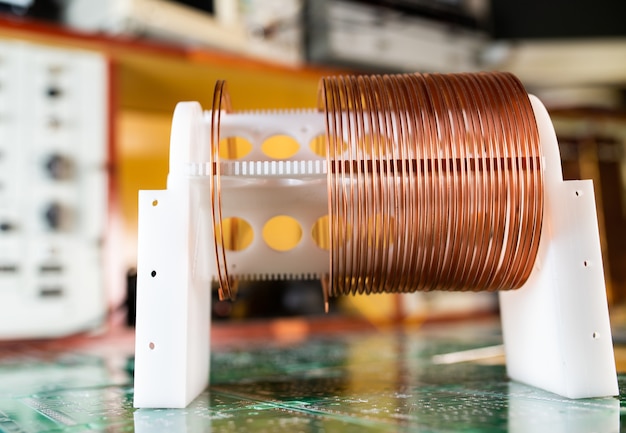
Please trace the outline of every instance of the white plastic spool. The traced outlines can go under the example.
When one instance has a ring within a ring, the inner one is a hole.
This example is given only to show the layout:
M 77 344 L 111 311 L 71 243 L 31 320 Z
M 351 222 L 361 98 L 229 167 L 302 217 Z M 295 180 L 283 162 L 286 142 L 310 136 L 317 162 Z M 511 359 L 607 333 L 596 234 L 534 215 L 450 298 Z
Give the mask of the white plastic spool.
M 139 192 L 139 222 L 135 386 L 135 406 L 142 408 L 179 408 L 187 406 L 207 385 L 209 375 L 210 283 L 216 275 L 214 254 L 210 244 L 213 237 L 208 189 L 210 118 L 195 101 L 179 103 L 174 114 L 170 147 L 170 171 L 166 190 Z M 533 272 L 525 285 L 518 290 L 499 294 L 508 372 L 511 378 L 569 398 L 616 396 L 618 392 L 592 181 L 563 181 L 556 137 L 546 110 L 537 98 L 531 97 L 544 150 L 546 207 L 538 257 Z M 324 133 L 324 114 L 312 111 L 221 114 L 221 137 L 242 136 L 253 142 L 253 151 L 242 159 L 221 164 L 223 217 L 236 216 L 244 218 L 253 228 L 256 238 L 244 251 L 228 252 L 228 273 L 239 278 L 304 278 L 326 274 L 329 267 L 328 252 L 317 247 L 309 234 L 315 220 L 327 213 L 326 166 L 324 159 L 308 149 L 309 140 Z M 261 226 L 274 215 L 289 215 L 298 220 L 303 229 L 302 241 L 288 253 L 271 250 L 261 239 Z M 287 134 L 297 139 L 302 148 L 292 157 L 283 161 L 272 160 L 260 151 L 260 142 L 273 134 Z

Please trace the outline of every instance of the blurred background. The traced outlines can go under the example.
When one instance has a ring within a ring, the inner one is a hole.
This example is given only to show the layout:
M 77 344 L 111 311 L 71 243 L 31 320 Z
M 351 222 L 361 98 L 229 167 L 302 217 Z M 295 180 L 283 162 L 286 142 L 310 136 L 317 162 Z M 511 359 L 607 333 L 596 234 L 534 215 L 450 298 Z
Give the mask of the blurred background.
M 168 170 L 169 135 L 172 114 L 177 101 L 195 100 L 210 108 L 215 80 L 227 79 L 235 110 L 316 107 L 318 81 L 323 76 L 344 73 L 443 72 L 503 70 L 515 73 L 548 107 L 559 138 L 565 179 L 594 179 L 609 303 L 618 316 L 626 297 L 625 169 L 626 119 L 626 3 L 606 0 L 505 1 L 479 0 L 0 0 L 0 307 L 0 338 L 26 338 L 62 335 L 100 326 L 109 319 L 133 321 L 138 189 L 164 189 Z M 331 314 L 375 323 L 414 322 L 497 312 L 497 301 L 493 294 L 421 293 L 409 295 L 382 295 L 342 299 L 331 305 Z M 241 283 L 237 302 L 213 302 L 213 320 L 236 321 L 261 318 L 321 316 L 324 308 L 319 281 Z

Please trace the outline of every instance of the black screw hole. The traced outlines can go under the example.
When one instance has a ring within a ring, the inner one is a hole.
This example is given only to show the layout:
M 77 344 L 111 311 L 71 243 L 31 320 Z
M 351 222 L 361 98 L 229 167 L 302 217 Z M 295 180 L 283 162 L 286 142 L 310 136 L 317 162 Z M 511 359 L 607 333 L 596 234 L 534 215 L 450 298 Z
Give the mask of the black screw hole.
M 157 273 L 154 269 L 151 273 L 151 276 L 154 277 L 158 274 Z

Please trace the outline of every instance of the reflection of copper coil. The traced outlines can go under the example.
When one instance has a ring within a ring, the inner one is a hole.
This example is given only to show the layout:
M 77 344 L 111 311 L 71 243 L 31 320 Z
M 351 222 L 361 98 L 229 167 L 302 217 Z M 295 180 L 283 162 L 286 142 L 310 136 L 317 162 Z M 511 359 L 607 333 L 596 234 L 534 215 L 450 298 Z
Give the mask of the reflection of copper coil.
M 321 83 L 320 102 L 327 115 L 329 212 L 330 216 L 331 250 L 329 295 L 424 290 L 499 290 L 517 288 L 528 278 L 537 253 L 543 206 L 541 151 L 532 108 L 524 88 L 512 75 L 501 73 L 450 75 L 418 75 L 326 78 Z
M 504 73 L 369 76 L 324 78 L 320 84 L 320 109 L 326 113 L 326 124 L 330 249 L 330 275 L 323 282 L 325 296 L 352 293 L 409 292 L 420 290 L 502 290 L 520 287 L 529 276 L 537 253 L 542 222 L 543 198 L 542 155 L 532 107 L 523 86 L 514 76 Z M 218 82 L 214 96 L 211 125 L 211 165 L 215 168 L 210 184 L 213 224 L 216 235 L 215 250 L 220 297 L 233 298 L 235 286 L 228 276 L 221 220 L 219 145 L 220 111 L 231 107 L 223 82 Z

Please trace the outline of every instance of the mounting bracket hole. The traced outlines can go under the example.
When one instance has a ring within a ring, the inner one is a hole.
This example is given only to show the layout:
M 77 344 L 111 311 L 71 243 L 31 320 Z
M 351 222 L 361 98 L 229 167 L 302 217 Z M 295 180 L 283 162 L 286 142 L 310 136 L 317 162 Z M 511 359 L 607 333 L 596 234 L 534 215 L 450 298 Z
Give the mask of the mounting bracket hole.
M 150 342 L 148 346 L 150 350 L 154 350 L 155 348 L 155 344 L 152 342 Z
M 597 332 L 593 332 L 592 337 L 594 339 L 598 339 L 600 338 L 600 334 Z
M 156 207 L 158 204 L 159 203 L 158 200 L 154 199 L 151 204 L 152 204 L 153 207 Z
M 582 196 L 582 191 L 578 190 L 575 191 L 575 196 L 579 197 Z
M 583 260 L 583 265 L 584 267 L 588 267 L 590 264 L 589 262 L 585 260 L 584 262 Z
M 154 269 L 150 274 L 152 278 L 156 277 L 157 273 Z

